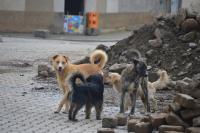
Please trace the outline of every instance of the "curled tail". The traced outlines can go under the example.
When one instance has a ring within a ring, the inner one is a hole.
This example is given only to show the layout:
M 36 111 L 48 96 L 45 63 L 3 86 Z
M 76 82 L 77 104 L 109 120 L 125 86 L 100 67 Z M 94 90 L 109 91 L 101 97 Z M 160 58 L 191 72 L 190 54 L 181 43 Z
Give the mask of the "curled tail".
M 103 69 L 103 68 L 105 65 L 108 59 L 108 57 L 106 53 L 104 51 L 100 50 L 95 50 L 90 56 L 90 60 L 91 64 L 97 64 L 98 67 L 102 69 Z
M 169 85 L 169 77 L 166 71 L 164 70 L 159 70 L 158 72 L 159 76 L 160 76 L 158 80 L 152 83 L 152 84 L 155 88 L 157 90 L 165 88 L 167 85 L 168 83 Z
M 80 81 L 84 83 L 86 82 L 84 77 L 83 74 L 79 73 L 81 72 L 75 72 L 77 73 L 73 73 L 69 78 L 70 91 L 71 90 L 76 89 L 78 85 L 76 82 L 76 79 L 82 80 Z

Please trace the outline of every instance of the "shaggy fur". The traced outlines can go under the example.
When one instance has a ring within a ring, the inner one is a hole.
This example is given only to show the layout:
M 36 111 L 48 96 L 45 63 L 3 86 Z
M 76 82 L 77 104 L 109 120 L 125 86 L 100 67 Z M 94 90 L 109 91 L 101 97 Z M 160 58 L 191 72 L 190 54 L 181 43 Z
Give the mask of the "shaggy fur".
M 149 99 L 152 101 L 153 105 L 153 110 L 154 112 L 157 108 L 157 102 L 155 98 L 155 96 L 156 90 L 165 88 L 169 82 L 169 77 L 166 71 L 164 70 L 158 70 L 157 74 L 159 75 L 159 79 L 154 82 L 152 82 L 148 81 L 148 87 Z M 117 73 L 109 73 L 107 79 L 106 77 L 106 82 L 107 82 L 113 86 L 113 90 L 114 89 L 120 93 L 122 93 L 122 86 L 121 75 Z M 145 107 L 146 107 L 145 103 L 144 102 L 144 94 L 140 85 L 138 92 L 138 94 L 141 98 Z M 129 97 L 125 97 L 125 110 L 126 110 L 129 108 L 127 107 L 131 105 L 130 99 Z
M 69 82 L 71 93 L 69 97 L 70 97 L 70 101 L 71 103 L 69 111 L 69 120 L 77 121 L 76 116 L 79 110 L 85 105 L 86 105 L 86 119 L 89 119 L 90 117 L 91 109 L 94 105 L 96 112 L 96 118 L 97 120 L 101 119 L 101 113 L 103 106 L 103 94 L 104 90 L 103 77 L 101 74 L 93 75 L 90 76 L 85 80 L 84 76 L 80 73 L 75 73 L 70 77 Z M 81 80 L 82 84 L 77 84 L 76 81 L 77 79 Z
M 57 78 L 58 83 L 64 94 L 64 95 L 56 111 L 54 112 L 56 113 L 60 112 L 63 106 L 64 103 L 65 105 L 65 112 L 67 112 L 69 107 L 69 103 L 67 99 L 68 93 L 69 91 L 67 81 L 66 83 L 67 76 L 77 71 L 83 74 L 85 78 L 89 77 L 90 75 L 97 74 L 103 74 L 102 70 L 106 63 L 108 58 L 106 53 L 104 51 L 100 50 L 95 50 L 90 56 L 90 58 L 91 64 L 81 64 L 79 65 L 71 64 L 69 58 L 65 56 L 61 55 L 56 55 L 52 57 L 53 69 L 55 70 Z

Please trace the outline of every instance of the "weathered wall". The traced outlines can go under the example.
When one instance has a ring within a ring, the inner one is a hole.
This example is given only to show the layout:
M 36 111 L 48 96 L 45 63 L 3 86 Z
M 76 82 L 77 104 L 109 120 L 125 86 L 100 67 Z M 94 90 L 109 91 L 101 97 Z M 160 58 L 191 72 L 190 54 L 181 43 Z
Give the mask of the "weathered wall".
M 200 13 L 200 0 L 182 0 L 182 6 L 183 8 L 187 8 L 192 11 L 194 11 Z

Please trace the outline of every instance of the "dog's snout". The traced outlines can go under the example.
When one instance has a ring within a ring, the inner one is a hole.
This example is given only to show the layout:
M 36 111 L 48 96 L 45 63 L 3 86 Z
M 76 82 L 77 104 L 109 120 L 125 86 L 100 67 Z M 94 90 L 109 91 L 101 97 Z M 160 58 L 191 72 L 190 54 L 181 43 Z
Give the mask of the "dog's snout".
M 59 67 L 58 70 L 61 71 L 62 69 L 62 67 Z

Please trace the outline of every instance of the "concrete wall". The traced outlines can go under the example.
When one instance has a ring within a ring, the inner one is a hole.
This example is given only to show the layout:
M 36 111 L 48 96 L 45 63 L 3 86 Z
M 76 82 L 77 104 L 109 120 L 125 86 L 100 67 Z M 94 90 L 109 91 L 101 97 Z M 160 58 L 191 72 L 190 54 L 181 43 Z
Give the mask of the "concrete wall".
M 189 9 L 190 11 L 194 11 L 200 13 L 200 0 L 182 0 L 182 7 L 185 8 Z
M 0 0 L 0 10 L 9 11 L 24 11 L 25 9 L 25 0 Z

